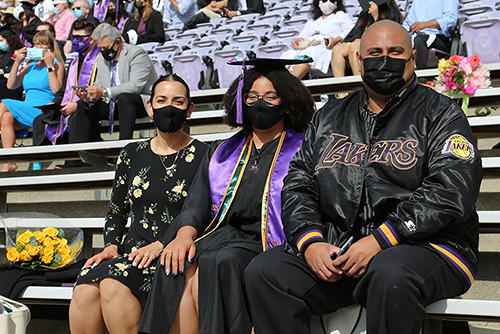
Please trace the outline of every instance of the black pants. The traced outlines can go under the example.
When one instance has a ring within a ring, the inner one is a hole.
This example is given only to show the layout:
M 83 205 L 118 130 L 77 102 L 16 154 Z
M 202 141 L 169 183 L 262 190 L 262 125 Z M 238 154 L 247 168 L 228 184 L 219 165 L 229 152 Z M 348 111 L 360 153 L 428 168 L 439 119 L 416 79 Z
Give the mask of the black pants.
M 433 48 L 449 53 L 451 48 L 451 43 L 449 39 L 443 35 L 436 35 L 436 38 L 429 48 L 428 48 L 426 43 L 430 35 L 424 34 L 420 34 L 415 37 L 414 41 L 414 45 L 413 49 L 417 51 L 417 56 L 416 63 L 417 69 L 425 69 L 427 65 L 428 57 L 430 48 Z
M 105 103 L 100 99 L 90 109 L 86 109 L 86 103 L 81 100 L 77 102 L 77 110 L 69 119 L 69 143 L 74 143 L 98 141 L 102 140 L 100 133 L 101 133 L 99 121 L 109 119 L 109 104 Z M 147 115 L 141 96 L 134 93 L 124 93 L 119 96 L 115 104 L 114 119 L 119 121 L 120 132 L 119 139 L 129 139 L 133 138 L 133 134 L 136 118 L 146 117 Z
M 464 280 L 454 273 L 444 259 L 433 251 L 420 246 L 403 244 L 383 250 L 371 259 L 366 273 L 359 279 L 343 276 L 339 281 L 332 283 L 322 281 L 312 271 L 304 260 L 284 252 L 282 246 L 267 251 L 255 257 L 245 271 L 246 287 L 254 326 L 257 334 L 266 333 L 310 333 L 311 315 L 320 315 L 327 314 L 356 302 L 366 308 L 367 330 L 369 334 L 380 333 L 400 334 L 418 333 L 423 323 L 425 307 L 435 301 L 464 293 L 468 287 Z

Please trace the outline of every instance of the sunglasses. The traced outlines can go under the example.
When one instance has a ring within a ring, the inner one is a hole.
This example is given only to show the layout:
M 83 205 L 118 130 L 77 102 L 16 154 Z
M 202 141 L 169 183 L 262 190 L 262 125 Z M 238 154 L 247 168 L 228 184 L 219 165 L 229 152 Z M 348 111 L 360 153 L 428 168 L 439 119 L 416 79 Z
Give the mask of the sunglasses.
M 78 35 L 73 35 L 73 38 L 77 39 L 75 40 L 81 41 L 86 38 L 92 36 L 90 35 L 84 35 L 76 36 Z

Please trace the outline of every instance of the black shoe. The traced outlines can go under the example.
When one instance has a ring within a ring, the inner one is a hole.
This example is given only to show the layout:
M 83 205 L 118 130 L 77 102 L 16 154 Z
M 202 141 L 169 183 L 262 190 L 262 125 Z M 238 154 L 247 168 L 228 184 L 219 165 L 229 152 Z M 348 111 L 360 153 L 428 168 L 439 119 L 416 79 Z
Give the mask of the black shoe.
M 62 165 L 57 165 L 56 164 L 55 169 L 77 168 L 82 167 L 91 167 L 92 165 L 85 163 L 81 160 L 70 160 L 68 161 L 64 161 L 66 162 Z
M 493 149 L 500 149 L 500 142 L 498 143 L 491 148 Z

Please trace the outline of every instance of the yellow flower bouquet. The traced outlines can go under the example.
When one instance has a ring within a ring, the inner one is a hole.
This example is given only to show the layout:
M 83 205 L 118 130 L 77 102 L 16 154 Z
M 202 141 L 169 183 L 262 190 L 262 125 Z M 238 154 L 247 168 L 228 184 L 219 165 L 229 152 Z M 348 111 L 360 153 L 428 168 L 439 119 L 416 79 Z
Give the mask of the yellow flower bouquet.
M 58 221 L 51 220 L 57 227 L 52 227 L 42 228 L 17 226 L 7 228 L 6 219 L 3 221 L 5 228 L 8 232 L 6 257 L 9 262 L 20 265 L 22 267 L 29 267 L 33 269 L 54 269 L 61 268 L 72 262 L 79 254 L 83 246 L 83 233 L 81 229 L 72 226 L 67 223 L 61 223 L 62 219 L 60 217 Z M 44 224 L 47 219 L 41 219 L 39 223 Z

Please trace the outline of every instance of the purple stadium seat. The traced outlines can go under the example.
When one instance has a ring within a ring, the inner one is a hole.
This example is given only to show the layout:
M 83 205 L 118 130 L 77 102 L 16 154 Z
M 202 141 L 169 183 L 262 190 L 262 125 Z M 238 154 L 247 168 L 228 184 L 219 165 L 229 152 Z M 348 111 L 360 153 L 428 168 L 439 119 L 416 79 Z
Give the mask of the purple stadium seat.
M 220 17 L 222 18 L 215 18 L 210 20 L 210 22 L 214 23 L 217 26 L 215 27 L 220 26 L 225 24 L 225 22 L 229 19 L 225 17 Z
M 262 29 L 260 30 L 248 30 L 244 32 L 242 32 L 239 36 L 244 37 L 242 36 L 247 36 L 251 35 L 252 36 L 256 36 L 259 40 L 264 42 L 270 39 L 271 37 L 272 30 L 270 29 Z
M 295 10 L 295 9 L 292 5 L 290 8 L 287 4 L 283 5 L 279 4 L 280 5 L 276 5 L 268 9 L 268 13 L 278 13 L 284 16 L 284 17 L 288 15 L 288 17 L 292 16 Z
M 277 25 L 281 25 L 285 20 L 284 15 L 281 14 L 277 12 L 269 12 L 259 17 L 254 23 L 255 24 L 261 24 L 268 23 L 272 26 Z
M 260 46 L 258 47 L 257 52 L 257 57 L 260 58 L 280 58 L 282 53 L 289 50 L 291 48 L 290 43 L 287 43 L 283 41 L 277 40 L 271 40 L 273 41 L 269 41 L 266 45 Z
M 298 30 L 301 31 L 306 24 L 308 20 L 307 18 L 303 17 L 294 17 L 282 23 L 282 27 L 285 28 L 293 28 Z
M 346 10 L 347 13 L 353 17 L 359 15 L 359 14 L 362 10 L 361 6 L 358 4 L 359 5 L 349 4 L 351 3 L 347 4 L 347 2 L 344 6 Z
M 196 33 L 200 36 L 202 36 L 208 34 L 210 30 L 211 30 L 214 28 L 214 24 L 213 24 L 209 22 L 207 25 L 206 23 L 198 24 L 195 28 L 187 30 L 183 33 L 189 33 L 193 34 Z M 179 36 L 179 34 L 175 37 Z
M 275 40 L 277 39 L 281 40 L 286 39 L 292 39 L 298 37 L 301 31 L 296 29 L 292 27 L 293 28 L 284 28 L 278 31 L 273 32 L 271 36 L 271 40 Z
M 173 39 L 177 33 L 181 32 L 182 30 L 183 25 L 173 25 L 166 28 L 164 29 L 165 37 L 168 41 L 168 39 Z
M 199 86 L 200 80 L 202 83 L 205 79 L 206 73 L 206 66 L 201 55 L 192 50 L 188 50 L 184 53 L 173 57 L 173 72 L 179 75 L 185 80 L 192 91 L 200 90 Z
M 149 43 L 145 43 L 139 44 L 137 45 L 144 49 L 147 53 L 153 53 L 155 49 L 159 44 L 158 42 L 147 42 Z
M 259 43 L 261 42 L 260 37 L 252 34 L 245 34 L 247 35 L 242 34 L 240 35 L 231 37 L 230 44 L 236 43 L 240 43 L 255 42 Z
M 249 42 L 233 43 L 224 47 L 223 50 L 232 50 L 239 49 L 245 51 L 245 53 L 249 51 L 256 53 L 259 46 L 261 44 L 259 40 L 258 42 L 255 41 L 251 41 Z
M 256 13 L 247 13 L 249 14 L 244 14 L 240 16 L 238 16 L 238 18 L 242 18 L 246 19 L 250 22 L 255 20 L 262 14 Z
M 484 64 L 500 62 L 500 18 L 489 18 L 475 21 L 467 21 L 462 24 L 462 41 L 466 43 L 467 51 L 468 55 L 478 54 Z
M 236 34 L 236 30 L 229 26 L 227 27 L 224 25 L 220 27 L 212 30 L 209 32 L 208 37 L 216 39 L 222 42 L 222 41 L 226 41 Z
M 187 30 L 182 33 L 178 33 L 173 41 L 177 42 L 178 44 L 182 46 L 186 46 L 190 47 L 192 43 L 196 40 L 200 39 L 200 35 L 201 34 L 196 31 L 191 30 Z
M 211 37 L 205 37 L 201 39 L 192 43 L 192 49 L 214 48 L 221 48 L 221 44 L 220 41 Z
M 303 4 L 302 8 L 294 13 L 294 18 L 304 18 L 308 19 L 313 17 L 312 16 L 311 8 L 304 8 L 305 6 L 309 7 L 308 5 L 304 4 Z
M 162 65 L 161 61 L 157 59 L 151 59 L 153 66 L 158 76 L 158 77 L 163 76 L 167 74 L 165 69 Z
M 228 65 L 227 64 L 228 61 L 235 57 L 240 57 L 246 60 L 247 56 L 246 53 L 240 49 L 234 49 L 230 50 L 222 50 L 214 52 L 214 68 L 218 71 L 219 87 L 222 88 L 228 88 L 232 82 L 241 72 L 241 67 Z
M 155 49 L 155 53 L 169 53 L 167 52 L 179 53 L 183 51 L 182 46 L 182 45 L 174 41 L 168 41 L 163 44 L 164 45 L 159 46 Z
M 474 15 L 481 14 L 492 11 L 495 11 L 494 5 L 486 4 L 468 3 L 463 7 L 458 10 L 458 15 L 456 15 L 460 18 L 469 18 Z
M 228 27 L 232 28 L 236 31 L 240 31 L 244 29 L 245 27 L 249 25 L 249 20 L 244 18 L 235 17 L 235 18 L 228 20 L 225 22 L 224 27 Z

